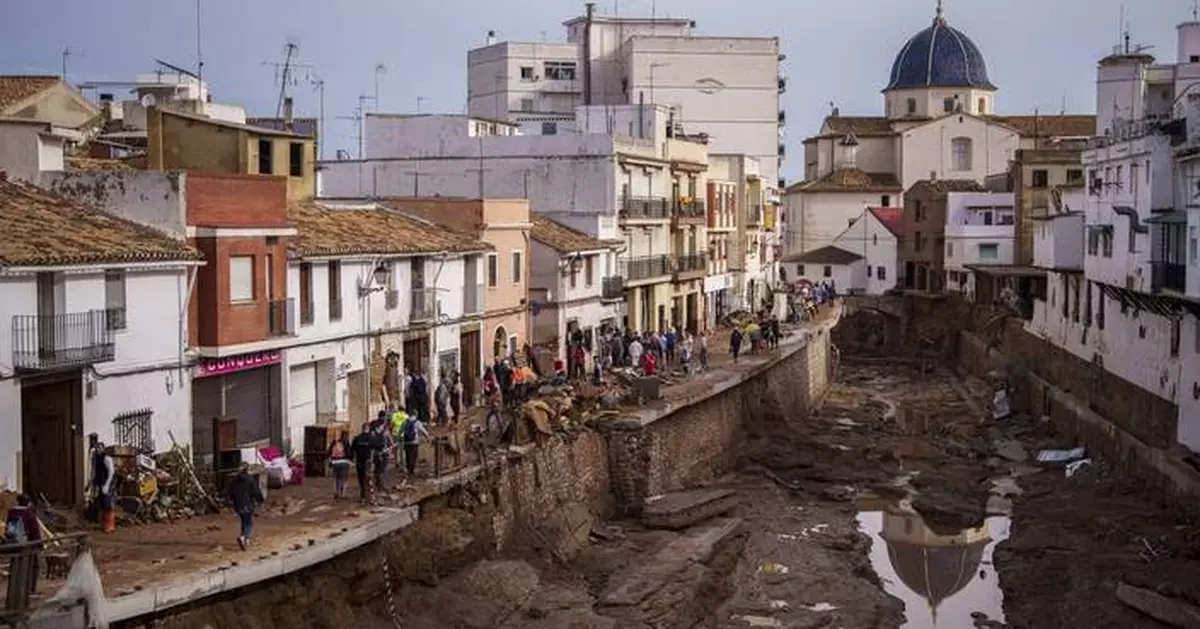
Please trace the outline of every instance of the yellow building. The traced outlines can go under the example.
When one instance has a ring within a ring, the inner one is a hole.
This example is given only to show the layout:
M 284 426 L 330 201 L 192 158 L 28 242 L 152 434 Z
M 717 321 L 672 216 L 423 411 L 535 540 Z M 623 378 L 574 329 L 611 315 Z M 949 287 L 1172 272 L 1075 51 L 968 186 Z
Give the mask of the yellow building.
M 147 148 L 146 167 L 151 170 L 192 170 L 204 172 L 284 176 L 288 179 L 288 201 L 310 200 L 315 194 L 316 138 L 289 132 L 217 120 L 202 116 L 151 107 L 147 111 Z

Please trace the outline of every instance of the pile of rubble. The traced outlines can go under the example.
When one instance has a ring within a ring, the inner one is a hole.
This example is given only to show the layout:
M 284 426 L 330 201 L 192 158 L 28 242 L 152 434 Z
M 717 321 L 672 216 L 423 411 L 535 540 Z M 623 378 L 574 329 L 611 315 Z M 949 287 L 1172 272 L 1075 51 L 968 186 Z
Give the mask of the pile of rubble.
M 175 445 L 172 449 L 152 457 L 120 446 L 109 447 L 121 482 L 118 487 L 116 503 L 124 514 L 125 523 L 162 522 L 190 518 L 196 515 L 220 510 L 210 491 L 202 484 L 196 474 L 188 448 Z

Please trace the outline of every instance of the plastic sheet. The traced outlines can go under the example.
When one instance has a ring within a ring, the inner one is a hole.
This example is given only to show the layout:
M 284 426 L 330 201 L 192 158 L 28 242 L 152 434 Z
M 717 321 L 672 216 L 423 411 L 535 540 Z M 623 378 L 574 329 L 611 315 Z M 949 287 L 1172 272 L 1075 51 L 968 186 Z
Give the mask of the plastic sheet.
M 107 629 L 109 625 L 101 578 L 90 551 L 85 551 L 77 557 L 70 570 L 66 582 L 32 617 L 36 621 L 39 615 L 51 615 L 56 607 L 72 605 L 81 600 L 86 602 L 93 629 Z

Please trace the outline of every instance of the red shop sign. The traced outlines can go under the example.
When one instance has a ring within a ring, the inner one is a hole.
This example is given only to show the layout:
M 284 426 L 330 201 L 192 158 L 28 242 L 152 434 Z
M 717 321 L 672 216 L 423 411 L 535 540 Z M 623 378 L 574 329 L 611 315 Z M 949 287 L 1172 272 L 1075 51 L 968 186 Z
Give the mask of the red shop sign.
M 274 364 L 281 362 L 281 352 L 273 350 L 222 358 L 210 358 L 202 359 L 198 366 L 198 377 L 208 377 L 237 372 Z

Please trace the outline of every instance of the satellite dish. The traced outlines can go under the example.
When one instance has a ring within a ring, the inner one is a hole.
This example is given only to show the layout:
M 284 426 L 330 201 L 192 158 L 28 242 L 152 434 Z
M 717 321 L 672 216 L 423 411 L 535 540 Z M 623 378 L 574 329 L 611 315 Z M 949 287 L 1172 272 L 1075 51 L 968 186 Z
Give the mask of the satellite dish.
M 143 106 L 148 108 L 154 106 L 156 103 L 156 97 L 152 94 L 144 94 L 140 100 L 140 101 Z

